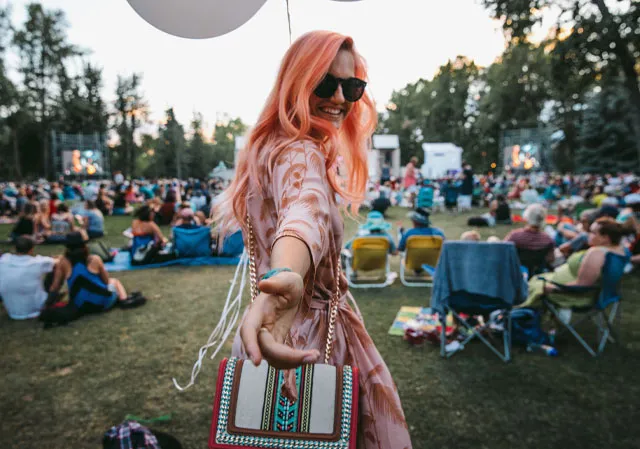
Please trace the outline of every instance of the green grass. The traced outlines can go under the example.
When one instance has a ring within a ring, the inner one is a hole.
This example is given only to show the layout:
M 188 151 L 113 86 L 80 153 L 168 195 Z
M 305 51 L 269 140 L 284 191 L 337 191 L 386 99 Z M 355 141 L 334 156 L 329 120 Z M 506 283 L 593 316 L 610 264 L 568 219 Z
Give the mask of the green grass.
M 183 393 L 176 391 L 171 382 L 172 376 L 186 382 L 198 350 L 218 320 L 234 267 L 169 268 L 115 274 L 129 290 L 142 290 L 150 301 L 142 308 L 129 311 L 116 310 L 101 316 L 86 317 L 64 328 L 44 331 L 38 321 L 14 322 L 0 311 L 0 376 L 0 446 L 4 448 L 99 448 L 103 432 L 130 413 L 149 418 L 172 412 L 172 421 L 157 427 L 178 437 L 186 448 L 206 448 L 217 367 L 220 357 L 205 362 L 196 386 Z M 402 339 L 385 334 L 399 308 L 404 305 L 428 305 L 430 289 L 403 287 L 399 282 L 384 290 L 357 290 L 353 292 L 364 315 L 366 325 L 397 382 L 415 448 L 582 448 L 639 448 L 640 350 L 640 309 L 637 303 L 640 281 L 635 273 L 625 278 L 623 291 L 625 299 L 621 329 L 622 345 L 611 345 L 600 359 L 593 359 L 574 341 L 565 337 L 559 344 L 560 358 L 550 358 L 516 349 L 513 363 L 503 364 L 480 343 L 472 344 L 449 361 L 440 360 L 436 346 L 410 347 Z M 438 214 L 433 221 L 451 238 L 457 238 L 466 228 L 466 217 Z M 129 225 L 129 218 L 107 218 L 108 243 L 116 247 L 125 243 L 121 231 Z M 509 226 L 482 230 L 483 237 L 507 234 Z M 59 254 L 60 247 L 42 246 L 37 249 L 43 254 Z M 391 210 L 391 221 L 406 220 L 404 210 Z M 356 225 L 347 220 L 346 235 L 352 235 Z M 0 226 L 0 238 L 9 232 L 9 226 Z M 585 335 L 596 337 L 588 326 Z

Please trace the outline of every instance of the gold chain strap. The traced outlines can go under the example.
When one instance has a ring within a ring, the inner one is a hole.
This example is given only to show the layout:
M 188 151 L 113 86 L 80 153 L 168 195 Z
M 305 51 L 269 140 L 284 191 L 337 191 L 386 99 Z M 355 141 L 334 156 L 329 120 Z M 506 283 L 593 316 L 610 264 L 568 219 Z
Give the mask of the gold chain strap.
M 324 363 L 328 365 L 332 350 L 333 339 L 335 331 L 335 325 L 338 309 L 340 297 L 340 288 L 341 266 L 339 257 L 338 256 L 336 267 L 336 290 L 331 300 L 329 317 L 329 321 L 325 351 L 325 356 Z M 255 238 L 253 232 L 253 228 L 248 213 L 247 215 L 247 225 L 249 233 L 249 257 L 251 300 L 252 304 L 258 295 L 257 280 L 257 271 L 255 257 Z

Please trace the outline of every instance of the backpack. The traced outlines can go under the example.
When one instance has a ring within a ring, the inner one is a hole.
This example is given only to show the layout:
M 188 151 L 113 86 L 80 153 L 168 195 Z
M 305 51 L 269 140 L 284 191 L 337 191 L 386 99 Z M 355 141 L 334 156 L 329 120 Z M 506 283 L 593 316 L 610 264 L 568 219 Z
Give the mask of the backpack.
M 115 257 L 115 252 L 112 253 L 104 244 L 104 243 L 100 241 L 90 242 L 88 246 L 90 254 L 98 256 L 103 262 L 112 262 Z
M 534 309 L 527 308 L 515 309 L 511 311 L 512 339 L 513 343 L 523 345 L 548 345 L 552 344 L 548 334 L 543 331 L 541 327 L 541 316 L 539 312 Z

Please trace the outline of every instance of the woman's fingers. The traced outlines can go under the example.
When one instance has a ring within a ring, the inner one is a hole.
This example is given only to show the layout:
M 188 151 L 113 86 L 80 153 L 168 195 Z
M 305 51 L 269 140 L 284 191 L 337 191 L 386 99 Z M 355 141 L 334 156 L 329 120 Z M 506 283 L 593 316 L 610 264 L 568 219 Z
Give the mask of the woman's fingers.
M 252 307 L 247 314 L 240 330 L 240 334 L 243 345 L 248 356 L 255 365 L 259 365 L 262 359 L 262 354 L 258 340 L 258 333 L 262 325 L 263 317 L 261 312 L 258 307 Z
M 320 355 L 318 350 L 298 350 L 277 342 L 271 333 L 265 330 L 261 330 L 258 335 L 259 343 L 264 357 L 269 363 L 272 366 L 279 369 L 286 369 L 295 368 L 304 364 L 316 363 Z

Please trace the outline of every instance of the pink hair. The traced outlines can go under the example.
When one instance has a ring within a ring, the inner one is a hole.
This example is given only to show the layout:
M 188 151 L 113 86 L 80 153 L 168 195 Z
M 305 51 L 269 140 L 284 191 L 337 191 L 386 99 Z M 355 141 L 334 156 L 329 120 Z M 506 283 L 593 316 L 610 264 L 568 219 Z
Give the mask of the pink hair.
M 265 106 L 249 136 L 245 148 L 239 153 L 235 178 L 216 203 L 213 215 L 223 234 L 234 224 L 244 229 L 247 211 L 247 198 L 251 181 L 260 183 L 259 168 L 261 161 L 267 161 L 270 174 L 277 156 L 292 143 L 303 140 L 313 141 L 326 155 L 326 167 L 329 184 L 345 201 L 345 205 L 351 205 L 351 210 L 356 210 L 363 198 L 368 178 L 367 153 L 371 136 L 375 130 L 377 119 L 374 102 L 367 92 L 355 103 L 338 131 L 332 123 L 310 115 L 310 99 L 316 86 L 320 83 L 340 50 L 347 50 L 353 54 L 355 62 L 355 77 L 367 80 L 365 60 L 357 53 L 352 38 L 331 31 L 313 31 L 303 35 L 292 44 L 283 58 L 275 85 L 268 98 Z M 334 166 L 339 155 L 343 157 L 347 178 L 342 172 L 340 180 Z

